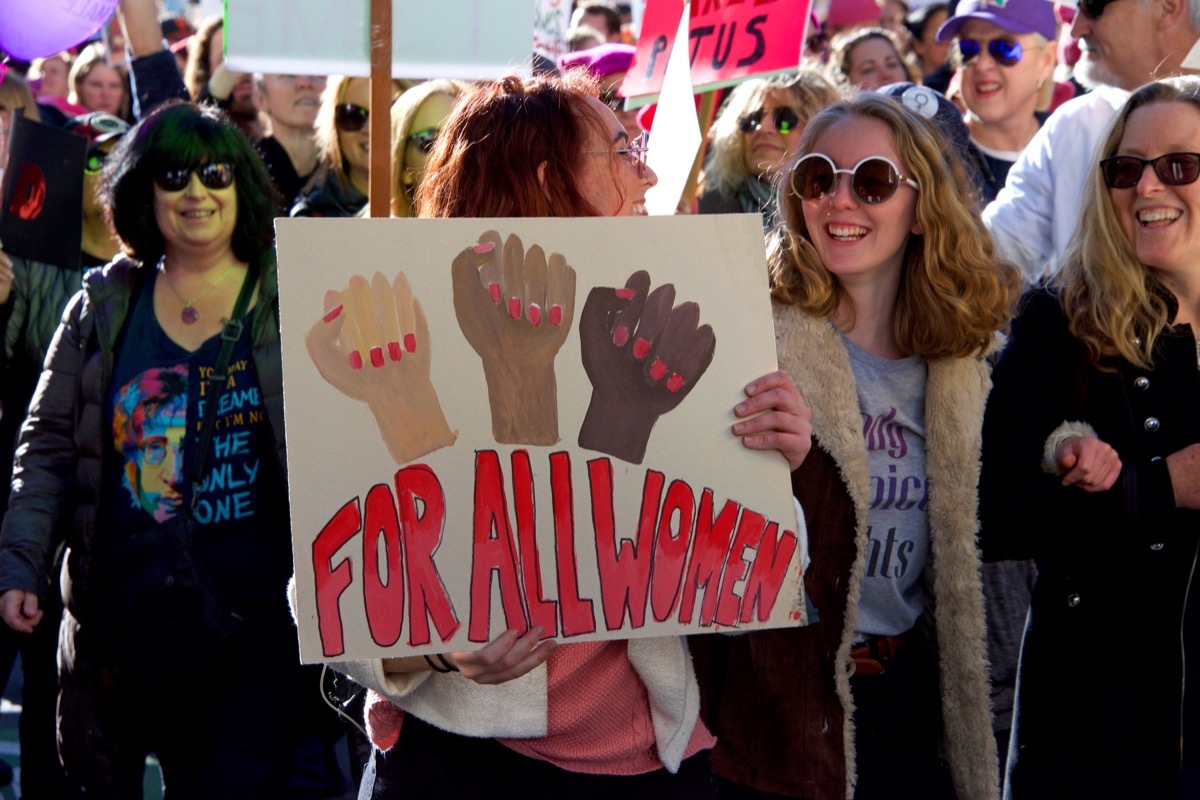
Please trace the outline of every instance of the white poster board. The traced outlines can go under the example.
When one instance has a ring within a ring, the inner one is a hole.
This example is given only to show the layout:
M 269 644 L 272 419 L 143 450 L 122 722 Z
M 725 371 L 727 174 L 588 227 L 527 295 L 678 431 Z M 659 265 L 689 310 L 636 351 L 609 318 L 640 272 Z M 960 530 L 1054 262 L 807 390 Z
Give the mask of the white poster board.
M 301 652 L 304 662 L 478 649 L 508 629 L 540 625 L 559 641 L 584 641 L 802 624 L 804 618 L 798 530 L 787 463 L 779 453 L 747 450 L 729 429 L 746 383 L 777 368 L 759 217 L 740 215 L 712 217 L 482 220 L 282 219 L 277 222 L 289 476 Z
M 446 78 L 475 79 L 496 78 L 515 71 L 527 73 L 532 50 L 533 12 L 529 0 L 393 0 L 393 78 Z M 225 0 L 225 50 L 230 69 L 241 72 L 369 76 L 369 0 L 349 0 L 345 2 L 317 2 L 313 0 Z

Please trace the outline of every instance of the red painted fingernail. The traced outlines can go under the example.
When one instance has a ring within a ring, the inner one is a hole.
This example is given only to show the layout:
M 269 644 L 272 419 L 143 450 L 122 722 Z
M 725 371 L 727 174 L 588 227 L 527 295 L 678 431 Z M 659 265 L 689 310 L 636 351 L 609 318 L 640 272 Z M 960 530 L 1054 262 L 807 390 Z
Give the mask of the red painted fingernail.
M 495 243 L 491 242 L 484 242 L 486 243 L 477 244 L 472 248 L 475 253 L 480 254 L 491 252 L 495 247 Z
M 327 323 L 337 318 L 343 309 L 343 305 L 339 305 L 326 313 L 323 318 L 323 321 Z
M 644 359 L 650 350 L 651 344 L 649 341 L 642 337 L 637 337 L 633 346 L 633 355 L 639 360 Z
M 613 337 L 613 344 L 619 347 L 622 347 L 628 342 L 629 330 L 627 326 L 619 325 L 614 328 Z
M 349 355 L 349 363 L 352 368 L 359 371 L 363 365 L 363 361 L 361 353 L 357 350 L 352 350 Z
M 632 289 L 626 288 L 622 288 L 615 291 L 616 296 L 620 299 L 627 300 L 632 299 L 637 293 Z
M 417 347 L 415 334 L 405 334 L 404 341 L 404 347 L 407 352 L 412 353 L 416 351 Z
M 538 304 L 532 302 L 527 309 L 527 317 L 530 323 L 535 327 L 539 327 L 542 319 L 542 311 Z
M 7 70 L 7 65 L 0 62 L 0 80 L 2 82 Z
M 674 373 L 668 381 L 666 385 L 668 390 L 673 393 L 678 392 L 680 388 L 682 388 L 685 383 L 684 377 L 678 373 Z
M 658 381 L 662 379 L 669 369 L 667 364 L 666 364 L 660 359 L 656 358 L 653 363 L 650 370 L 650 375 L 653 380 Z
M 512 319 L 519 319 L 521 315 L 521 301 L 516 296 L 509 299 L 509 314 Z
M 403 352 L 400 343 L 397 341 L 388 342 L 388 351 L 390 359 L 394 362 L 402 359 Z
M 560 325 L 562 320 L 562 307 L 558 304 L 552 304 L 549 314 L 549 320 L 551 325 Z
M 494 303 L 500 304 L 501 300 L 501 288 L 499 283 L 494 282 L 489 284 L 488 287 L 489 294 Z
M 370 350 L 369 354 L 371 363 L 374 367 L 378 368 L 384 366 L 384 359 L 382 347 L 378 346 L 374 346 Z

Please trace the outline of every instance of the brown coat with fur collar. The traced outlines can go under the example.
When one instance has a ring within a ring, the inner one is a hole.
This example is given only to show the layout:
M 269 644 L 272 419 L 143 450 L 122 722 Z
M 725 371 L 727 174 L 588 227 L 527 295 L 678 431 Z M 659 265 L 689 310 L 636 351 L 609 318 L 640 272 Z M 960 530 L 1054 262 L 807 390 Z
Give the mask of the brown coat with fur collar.
M 855 382 L 846 350 L 832 326 L 791 306 L 774 305 L 779 359 L 813 409 L 814 447 L 805 464 L 793 474 L 793 485 L 808 519 L 813 563 L 804 581 L 810 598 L 820 612 L 822 624 L 726 637 L 694 637 L 692 644 L 702 688 L 705 719 L 719 738 L 712 762 L 720 777 L 767 792 L 824 800 L 853 797 L 856 776 L 850 650 L 865 564 L 870 477 Z M 994 800 L 999 796 L 996 748 L 991 729 L 976 516 L 982 417 L 991 382 L 983 359 L 966 358 L 929 361 L 926 391 L 926 468 L 930 487 L 929 508 L 934 610 L 946 746 L 956 791 L 962 800 Z

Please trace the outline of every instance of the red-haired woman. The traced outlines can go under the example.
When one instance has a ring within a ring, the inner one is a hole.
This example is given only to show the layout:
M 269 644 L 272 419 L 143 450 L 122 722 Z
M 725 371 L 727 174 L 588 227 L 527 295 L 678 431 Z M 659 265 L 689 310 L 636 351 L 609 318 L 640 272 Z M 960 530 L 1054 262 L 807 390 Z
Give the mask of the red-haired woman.
M 491 796 L 533 799 L 568 797 L 684 798 L 716 797 L 707 755 L 715 740 L 698 717 L 698 690 L 684 639 L 673 637 L 561 645 L 541 640 L 545 632 L 538 625 L 525 632 L 508 631 L 479 651 L 446 654 L 436 674 L 424 657 L 347 662 L 340 667 L 374 692 L 368 702 L 368 726 L 376 746 L 359 794 L 361 798 Z M 645 214 L 645 193 L 658 179 L 644 163 L 641 142 L 632 142 L 589 78 L 574 74 L 565 78 L 504 79 L 479 85 L 462 96 L 439 134 L 416 203 L 420 217 L 620 216 Z M 777 372 L 756 381 L 739 417 L 769 411 L 734 428 L 749 447 L 781 450 L 795 468 L 809 447 L 809 415 L 789 378 Z

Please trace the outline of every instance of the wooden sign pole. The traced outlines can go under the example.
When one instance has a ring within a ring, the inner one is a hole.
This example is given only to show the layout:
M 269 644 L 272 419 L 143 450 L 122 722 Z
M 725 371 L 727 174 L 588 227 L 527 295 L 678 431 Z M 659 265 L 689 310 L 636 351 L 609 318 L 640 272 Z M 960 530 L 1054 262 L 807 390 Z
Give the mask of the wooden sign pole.
M 370 41 L 370 82 L 371 112 L 369 120 L 370 148 L 369 216 L 375 218 L 390 217 L 391 152 L 390 109 L 392 101 L 391 59 L 392 55 L 392 0 L 371 0 Z
M 719 90 L 702 93 L 700 105 L 697 112 L 702 134 L 702 141 L 682 195 L 682 201 L 691 209 L 697 193 L 699 174 L 703 166 L 709 139 L 709 135 L 716 111 L 716 100 Z

